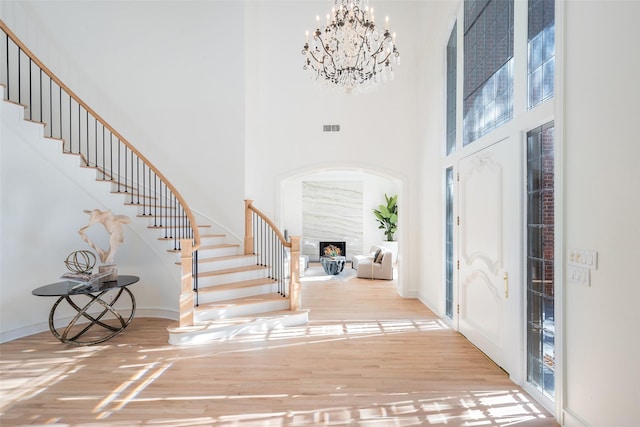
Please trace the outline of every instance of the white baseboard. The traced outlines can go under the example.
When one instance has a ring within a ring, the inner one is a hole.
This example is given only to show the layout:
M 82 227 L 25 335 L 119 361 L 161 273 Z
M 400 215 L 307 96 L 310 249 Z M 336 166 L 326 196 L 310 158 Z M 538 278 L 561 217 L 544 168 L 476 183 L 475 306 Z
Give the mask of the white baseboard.
M 443 317 L 430 303 L 428 299 L 425 298 L 422 294 L 418 294 L 417 299 L 437 316 L 441 318 Z
M 15 329 L 8 331 L 0 332 L 0 344 L 22 338 L 49 330 L 49 326 L 48 322 L 40 322 L 38 323 Z M 146 317 L 167 319 L 177 321 L 179 320 L 179 313 L 173 310 L 161 309 L 152 309 L 154 308 L 144 309 L 136 308 L 136 314 L 133 320 L 134 322 L 136 318 L 144 318 Z M 56 319 L 56 329 L 58 324 L 63 324 L 70 321 L 72 318 L 71 316 L 67 318 Z M 121 314 L 126 317 L 125 315 L 128 315 L 128 311 L 123 311 Z M 86 322 L 78 322 L 82 324 Z
M 562 426 L 571 427 L 591 427 L 591 425 L 577 415 L 571 410 L 566 407 L 563 411 L 563 415 Z

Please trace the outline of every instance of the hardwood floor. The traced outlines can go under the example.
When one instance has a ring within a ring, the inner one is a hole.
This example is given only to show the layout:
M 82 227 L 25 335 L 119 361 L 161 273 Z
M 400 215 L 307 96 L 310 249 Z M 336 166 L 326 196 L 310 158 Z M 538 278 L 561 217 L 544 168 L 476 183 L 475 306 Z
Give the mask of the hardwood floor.
M 303 307 L 310 309 L 310 321 L 307 325 L 236 337 L 224 341 L 193 347 L 168 346 L 166 327 L 172 321 L 152 318 L 135 318 L 127 330 L 106 343 L 89 347 L 74 347 L 61 344 L 48 331 L 1 345 L 0 425 L 131 426 L 292 426 L 325 425 L 400 426 L 427 425 L 467 426 L 557 426 L 552 416 L 509 380 L 506 374 L 416 300 L 405 300 L 396 295 L 393 282 L 353 279 L 303 282 Z

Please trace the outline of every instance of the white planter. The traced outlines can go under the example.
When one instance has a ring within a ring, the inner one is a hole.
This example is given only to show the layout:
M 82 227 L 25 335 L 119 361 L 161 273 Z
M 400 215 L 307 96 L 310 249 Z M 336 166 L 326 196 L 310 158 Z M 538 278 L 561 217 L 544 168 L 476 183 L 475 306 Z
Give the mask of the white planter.
M 397 262 L 398 246 L 398 242 L 396 241 L 382 241 L 379 245 L 388 249 L 392 252 L 392 260 L 394 264 Z

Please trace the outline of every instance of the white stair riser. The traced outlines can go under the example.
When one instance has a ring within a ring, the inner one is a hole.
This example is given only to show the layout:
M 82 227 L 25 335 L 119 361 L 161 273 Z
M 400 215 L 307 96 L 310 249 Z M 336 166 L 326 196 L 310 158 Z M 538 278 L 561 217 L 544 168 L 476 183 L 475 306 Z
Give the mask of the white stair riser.
M 203 287 L 211 286 L 248 280 L 263 278 L 267 277 L 268 273 L 268 269 L 262 269 L 256 270 L 243 271 L 206 277 L 200 276 L 198 279 L 198 286 Z
M 277 283 L 267 284 L 256 286 L 245 287 L 237 289 L 211 292 L 200 292 L 198 299 L 200 304 L 205 304 L 210 302 L 223 301 L 233 299 L 259 295 L 273 293 L 278 291 Z
M 201 236 L 201 245 L 203 246 L 214 245 L 218 245 L 226 243 L 226 236 L 222 235 L 215 235 L 217 236 L 209 237 Z M 204 233 L 202 234 L 206 234 L 208 233 Z
M 198 255 L 199 259 L 202 259 L 216 257 L 237 255 L 241 254 L 239 246 L 223 246 L 223 247 L 208 249 L 204 249 L 198 250 Z
M 219 259 L 208 261 L 198 263 L 198 272 L 205 272 L 221 270 L 239 267 L 245 267 L 252 266 L 256 265 L 255 257 L 236 257 L 232 258 L 224 259 Z
M 190 332 L 180 333 L 169 332 L 169 344 L 176 345 L 191 345 L 202 344 L 220 339 L 230 338 L 237 335 L 244 334 L 253 334 L 276 329 L 280 329 L 291 326 L 299 326 L 308 323 L 308 312 L 304 312 L 289 316 L 278 316 L 244 324 L 236 325 L 230 325 L 218 328 L 206 329 Z
M 238 255 L 238 247 L 234 246 L 230 246 L 228 247 L 224 247 L 212 249 L 198 251 L 198 259 L 202 260 L 203 259 L 219 257 L 231 256 Z M 176 262 L 179 263 L 180 261 L 180 256 L 179 252 L 176 256 Z M 255 256 L 253 262 L 246 265 L 255 265 Z
M 256 302 L 255 304 L 246 304 L 234 306 L 229 306 L 218 308 L 214 308 L 205 311 L 203 310 L 195 313 L 195 321 L 199 322 L 227 318 L 257 314 L 271 311 L 284 310 L 289 308 L 289 299 L 283 297 L 282 300 L 277 300 Z

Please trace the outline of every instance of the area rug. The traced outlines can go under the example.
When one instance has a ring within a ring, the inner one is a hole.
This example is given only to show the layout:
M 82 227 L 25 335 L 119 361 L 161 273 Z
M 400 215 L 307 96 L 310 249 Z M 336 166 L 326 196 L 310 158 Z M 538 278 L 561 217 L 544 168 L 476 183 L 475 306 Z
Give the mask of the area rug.
M 305 270 L 303 275 L 301 275 L 300 280 L 302 282 L 313 282 L 338 281 L 346 281 L 356 277 L 356 270 L 351 268 L 350 263 L 344 267 L 342 272 L 337 275 L 330 275 L 326 274 L 326 273 L 321 265 L 316 266 L 312 265 Z

